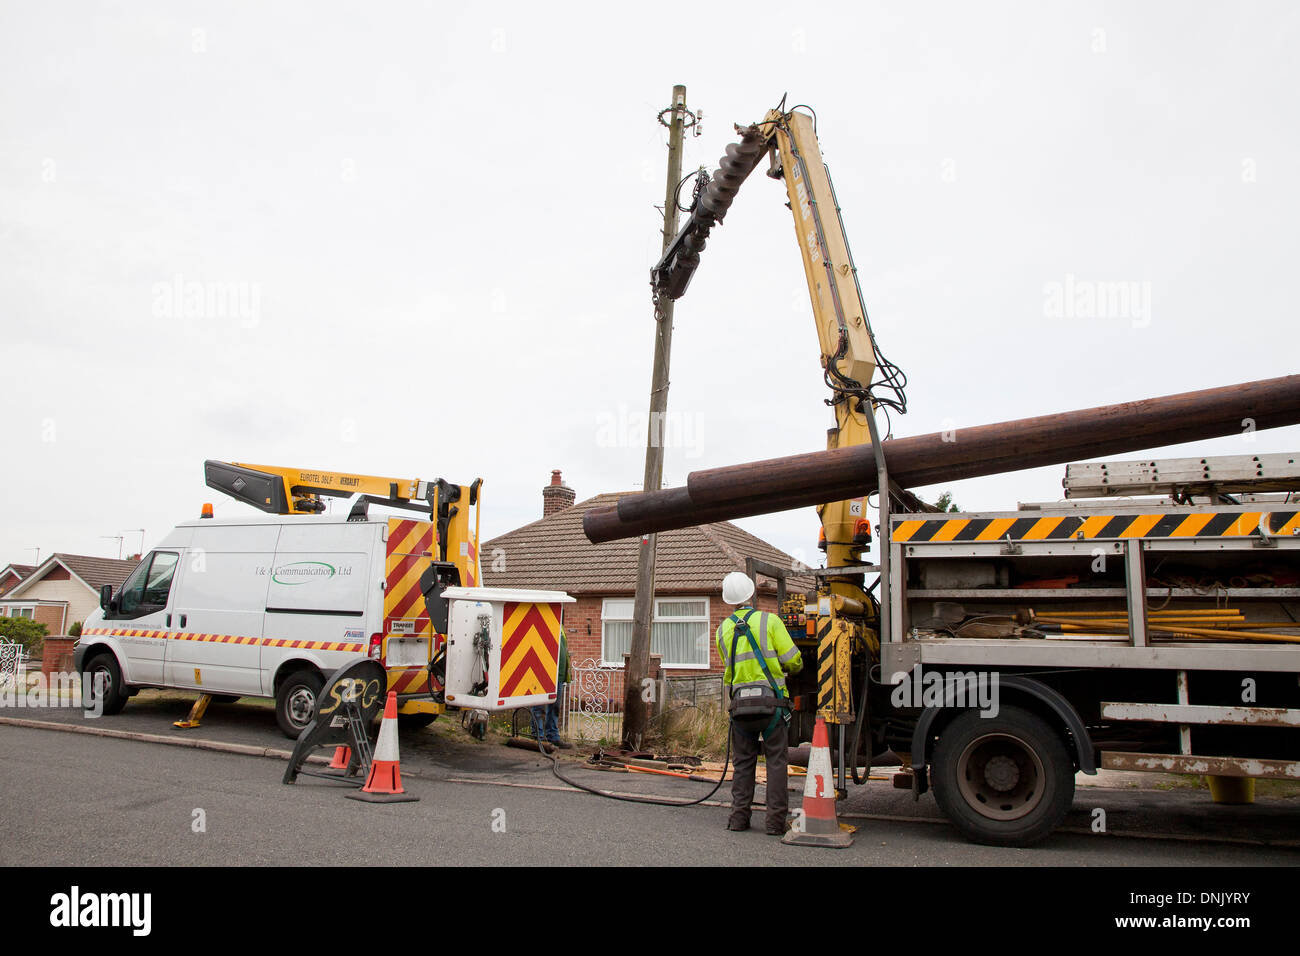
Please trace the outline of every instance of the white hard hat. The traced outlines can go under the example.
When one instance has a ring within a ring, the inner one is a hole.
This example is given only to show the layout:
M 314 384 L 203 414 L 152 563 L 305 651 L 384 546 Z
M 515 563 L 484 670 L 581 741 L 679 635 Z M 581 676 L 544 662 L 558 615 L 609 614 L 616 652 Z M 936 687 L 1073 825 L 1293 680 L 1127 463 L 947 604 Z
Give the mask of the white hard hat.
M 739 571 L 728 573 L 724 578 L 722 584 L 722 597 L 724 602 L 733 605 L 739 605 L 750 599 L 755 591 L 755 586 L 751 578 L 744 573 Z

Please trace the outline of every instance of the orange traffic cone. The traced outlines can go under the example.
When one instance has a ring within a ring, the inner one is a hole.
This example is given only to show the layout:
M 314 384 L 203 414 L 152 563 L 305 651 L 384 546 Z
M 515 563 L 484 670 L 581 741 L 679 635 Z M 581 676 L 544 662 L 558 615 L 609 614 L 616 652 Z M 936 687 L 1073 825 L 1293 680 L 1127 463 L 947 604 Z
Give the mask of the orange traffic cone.
M 403 790 L 400 777 L 400 764 L 398 748 L 397 713 L 396 693 L 390 690 L 387 698 L 383 717 L 366 783 L 360 792 L 347 794 L 349 798 L 369 802 L 405 802 L 418 801 L 418 797 L 408 794 Z
M 350 747 L 343 745 L 337 745 L 335 753 L 332 762 L 329 764 L 328 769 L 342 770 L 347 770 L 351 759 L 351 751 Z
M 816 721 L 808 765 L 802 805 L 802 820 L 796 820 L 795 826 L 783 836 L 782 842 L 788 845 L 845 848 L 853 843 L 852 834 L 841 829 L 837 820 L 835 806 L 835 794 L 827 729 L 823 718 L 819 716 Z

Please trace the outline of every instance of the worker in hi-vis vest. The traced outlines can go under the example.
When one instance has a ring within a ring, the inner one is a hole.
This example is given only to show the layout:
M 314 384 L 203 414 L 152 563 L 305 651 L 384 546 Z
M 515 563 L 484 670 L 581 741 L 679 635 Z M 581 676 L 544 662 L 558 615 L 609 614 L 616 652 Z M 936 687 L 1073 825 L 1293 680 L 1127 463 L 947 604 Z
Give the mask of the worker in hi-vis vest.
M 766 833 L 781 836 L 788 826 L 787 755 L 790 700 L 785 685 L 785 675 L 799 672 L 803 665 L 802 656 L 777 613 L 756 611 L 750 604 L 756 584 L 742 571 L 726 574 L 722 584 L 723 602 L 736 606 L 734 613 L 717 627 L 716 642 L 724 667 L 723 694 L 731 714 L 731 746 L 734 768 L 731 814 L 726 828 L 732 831 L 748 830 L 755 789 L 755 770 L 760 749 L 766 760 Z

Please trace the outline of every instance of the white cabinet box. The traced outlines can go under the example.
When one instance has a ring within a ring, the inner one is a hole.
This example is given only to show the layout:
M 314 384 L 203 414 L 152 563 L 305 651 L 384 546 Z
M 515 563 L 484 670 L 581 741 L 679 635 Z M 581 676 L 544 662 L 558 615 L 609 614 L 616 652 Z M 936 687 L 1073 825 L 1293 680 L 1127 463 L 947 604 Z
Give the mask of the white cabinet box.
M 547 704 L 556 700 L 562 605 L 576 600 L 564 592 L 522 589 L 449 587 L 442 594 L 449 602 L 449 617 L 446 668 L 446 703 L 451 706 L 497 711 Z

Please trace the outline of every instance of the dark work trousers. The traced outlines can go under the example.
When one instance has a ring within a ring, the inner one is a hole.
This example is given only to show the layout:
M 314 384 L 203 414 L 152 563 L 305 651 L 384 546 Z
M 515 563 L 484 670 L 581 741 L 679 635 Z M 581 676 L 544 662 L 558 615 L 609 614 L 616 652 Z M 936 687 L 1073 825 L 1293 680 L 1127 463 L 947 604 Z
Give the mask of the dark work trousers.
M 733 723 L 731 729 L 731 743 L 734 772 L 732 792 L 732 817 L 748 820 L 755 793 L 755 770 L 760 749 L 766 760 L 767 782 L 766 788 L 767 822 L 769 826 L 784 827 L 788 808 L 787 772 L 788 760 L 788 731 L 786 721 L 778 718 L 772 731 L 760 740 L 761 729 L 757 732 L 744 730 Z

